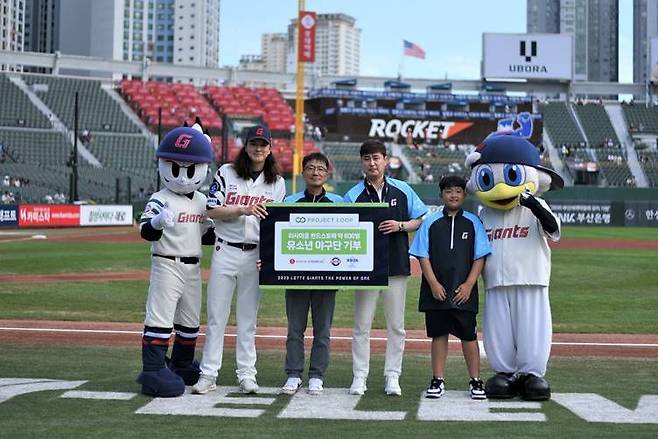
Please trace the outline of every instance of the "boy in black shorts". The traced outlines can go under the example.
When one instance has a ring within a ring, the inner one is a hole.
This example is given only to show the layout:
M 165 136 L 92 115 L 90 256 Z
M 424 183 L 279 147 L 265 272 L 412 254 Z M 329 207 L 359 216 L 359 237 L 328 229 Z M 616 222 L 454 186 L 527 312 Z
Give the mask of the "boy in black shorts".
M 465 198 L 465 180 L 458 176 L 443 177 L 439 184 L 444 205 L 442 209 L 426 217 L 416 234 L 409 253 L 419 259 L 423 275 L 420 292 L 419 311 L 425 312 L 427 336 L 432 338 L 431 352 L 433 376 L 425 397 L 440 398 L 445 392 L 444 374 L 448 350 L 448 335 L 452 334 L 461 340 L 463 353 L 470 376 L 469 389 L 472 399 L 486 399 L 484 386 L 480 378 L 480 363 L 476 327 L 476 316 L 478 309 L 477 279 L 483 269 L 485 258 L 491 250 L 485 229 L 477 216 L 461 208 Z

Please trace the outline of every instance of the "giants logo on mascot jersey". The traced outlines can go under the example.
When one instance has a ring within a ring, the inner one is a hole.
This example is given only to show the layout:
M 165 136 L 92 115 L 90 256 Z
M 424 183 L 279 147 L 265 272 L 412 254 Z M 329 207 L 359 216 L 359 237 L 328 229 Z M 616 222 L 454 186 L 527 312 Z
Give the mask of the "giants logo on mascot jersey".
M 203 223 L 205 219 L 205 215 L 199 214 L 194 214 L 182 212 L 180 212 L 177 219 L 177 223 Z
M 529 233 L 529 227 L 527 226 L 522 227 L 515 225 L 514 227 L 490 229 L 486 229 L 486 231 L 489 241 L 501 239 L 516 238 L 527 238 Z
M 261 203 L 265 203 L 274 201 L 273 199 L 263 196 L 259 196 L 239 195 L 235 192 L 229 192 L 226 197 L 225 204 L 228 206 L 233 205 L 237 205 L 248 206 Z

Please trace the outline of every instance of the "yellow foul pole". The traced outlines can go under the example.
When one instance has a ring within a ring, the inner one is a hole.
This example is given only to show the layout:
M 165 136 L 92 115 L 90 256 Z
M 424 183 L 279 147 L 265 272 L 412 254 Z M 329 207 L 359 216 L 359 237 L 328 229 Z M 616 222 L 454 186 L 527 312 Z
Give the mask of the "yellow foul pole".
M 292 187 L 293 193 L 297 193 L 296 184 L 297 177 L 301 171 L 301 160 L 303 153 L 304 131 L 303 121 L 304 107 L 304 63 L 300 61 L 299 46 L 299 41 L 297 45 L 296 74 L 296 95 L 295 118 L 295 145 L 293 157 L 293 174 Z M 300 30 L 301 24 L 299 21 L 300 12 L 304 10 L 304 0 L 298 0 L 298 11 L 297 34 L 299 40 L 301 34 Z

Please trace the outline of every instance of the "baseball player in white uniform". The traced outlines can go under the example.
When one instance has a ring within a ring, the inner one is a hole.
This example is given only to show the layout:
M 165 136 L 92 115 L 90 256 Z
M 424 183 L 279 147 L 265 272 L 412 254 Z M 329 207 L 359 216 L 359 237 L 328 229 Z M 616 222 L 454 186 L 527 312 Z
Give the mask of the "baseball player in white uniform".
M 467 159 L 466 165 L 473 167 L 467 190 L 475 194 L 485 206 L 479 214 L 492 246 L 492 252 L 486 262 L 483 273 L 486 291 L 486 303 L 484 313 L 484 345 L 489 362 L 496 374 L 487 381 L 485 388 L 488 398 L 510 398 L 519 394 L 526 400 L 540 401 L 550 399 L 550 385 L 544 377 L 549 359 L 552 339 L 552 325 L 549 298 L 549 285 L 551 266 L 551 252 L 546 239 L 557 241 L 560 237 L 560 221 L 543 199 L 534 196 L 552 189 L 560 189 L 563 185 L 562 178 L 553 171 L 541 166 L 538 152 L 534 145 L 519 136 L 507 134 L 498 134 L 487 138 Z
M 257 268 L 260 222 L 267 214 L 264 204 L 271 201 L 280 202 L 285 198 L 285 182 L 278 172 L 275 160 L 271 153 L 271 134 L 265 126 L 256 126 L 249 129 L 244 146 L 233 163 L 223 165 L 218 170 L 211 185 L 207 204 L 208 216 L 215 220 L 217 241 L 211 264 L 211 271 L 208 287 L 208 325 L 201 366 L 201 375 L 198 382 L 193 388 L 194 393 L 204 394 L 215 389 L 217 376 L 222 366 L 224 335 L 231 307 L 233 292 L 236 291 L 236 309 L 237 331 L 236 348 L 237 380 L 243 393 L 257 393 L 255 335 L 260 294 Z
M 142 346 L 143 369 L 137 380 L 142 386 L 142 393 L 159 397 L 172 397 L 184 394 L 185 384 L 192 385 L 198 380 L 199 372 L 198 363 L 194 362 L 194 351 L 199 328 L 201 301 L 201 281 L 200 262 L 202 240 L 211 245 L 214 241 L 214 231 L 206 215 L 206 196 L 196 190 L 207 177 L 209 163 L 212 159 L 212 147 L 199 122 L 192 128 L 182 127 L 171 130 L 159 145 L 156 155 L 159 160 L 160 175 L 165 188 L 152 195 L 140 219 L 140 235 L 151 244 L 152 261 Z M 166 355 L 172 328 L 176 334 L 168 368 Z

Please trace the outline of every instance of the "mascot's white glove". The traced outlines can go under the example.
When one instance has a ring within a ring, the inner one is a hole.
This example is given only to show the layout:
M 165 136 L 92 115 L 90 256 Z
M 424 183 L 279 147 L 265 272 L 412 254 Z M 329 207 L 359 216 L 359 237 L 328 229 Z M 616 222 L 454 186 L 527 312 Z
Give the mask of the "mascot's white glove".
M 158 230 L 162 230 L 168 227 L 173 227 L 175 223 L 174 220 L 174 213 L 165 205 L 162 209 L 160 213 L 159 213 L 151 219 L 151 225 L 154 229 Z

